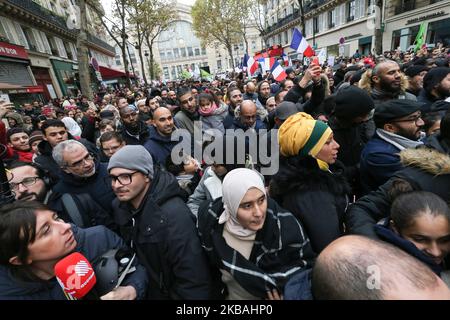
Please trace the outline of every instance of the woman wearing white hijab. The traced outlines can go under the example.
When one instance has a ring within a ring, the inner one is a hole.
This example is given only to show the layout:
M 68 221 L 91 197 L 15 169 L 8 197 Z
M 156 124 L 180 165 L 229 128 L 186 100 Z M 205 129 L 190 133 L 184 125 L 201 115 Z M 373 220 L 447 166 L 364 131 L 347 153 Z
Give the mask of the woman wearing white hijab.
M 221 279 L 227 290 L 227 299 L 280 299 L 285 284 L 290 277 L 300 271 L 310 268 L 315 257 L 310 245 L 309 240 L 298 220 L 290 213 L 283 210 L 272 200 L 268 198 L 261 176 L 253 170 L 241 168 L 233 170 L 224 178 L 222 189 L 223 197 L 204 205 L 200 208 L 197 223 L 202 244 L 206 251 L 210 260 L 221 271 Z
M 76 121 L 73 118 L 69 117 L 64 117 L 62 120 L 62 121 L 70 134 L 75 138 L 78 139 L 81 137 L 82 131 L 80 127 Z

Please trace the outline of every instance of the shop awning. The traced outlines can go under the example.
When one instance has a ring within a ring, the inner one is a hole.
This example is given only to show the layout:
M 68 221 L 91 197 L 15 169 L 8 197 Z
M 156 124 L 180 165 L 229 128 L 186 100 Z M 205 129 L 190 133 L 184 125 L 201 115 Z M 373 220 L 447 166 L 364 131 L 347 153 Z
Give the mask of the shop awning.
M 39 85 L 37 86 L 22 86 L 8 83 L 4 83 L 0 82 L 0 90 L 4 90 L 9 92 L 10 93 L 42 93 L 44 92 L 43 87 Z
M 99 69 L 103 79 L 108 79 L 123 78 L 121 77 L 125 78 L 126 76 L 125 72 L 118 70 L 102 66 L 99 66 Z M 134 78 L 134 75 L 131 73 L 129 74 L 130 78 Z

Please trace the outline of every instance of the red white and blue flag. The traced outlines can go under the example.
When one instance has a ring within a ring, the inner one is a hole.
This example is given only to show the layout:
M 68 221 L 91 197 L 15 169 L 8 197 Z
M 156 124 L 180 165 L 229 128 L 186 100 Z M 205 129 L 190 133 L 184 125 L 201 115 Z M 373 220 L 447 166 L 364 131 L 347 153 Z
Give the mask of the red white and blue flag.
M 279 82 L 283 81 L 287 76 L 286 72 L 285 71 L 282 66 L 281 66 L 277 60 L 274 60 L 274 62 L 272 66 L 271 71 L 272 74 L 274 79 Z
M 304 57 L 310 57 L 315 55 L 315 52 L 307 42 L 306 39 L 298 29 L 294 28 L 293 36 L 290 47 L 291 48 L 295 50 L 299 53 L 302 53 Z
M 283 63 L 284 61 L 284 66 L 287 67 L 292 65 L 291 59 L 284 53 L 282 53 Z
M 247 67 L 247 71 L 249 75 L 249 76 L 253 76 L 254 73 L 258 70 L 259 64 L 254 58 L 249 56 L 246 54 L 245 53 L 244 60 L 244 67 Z

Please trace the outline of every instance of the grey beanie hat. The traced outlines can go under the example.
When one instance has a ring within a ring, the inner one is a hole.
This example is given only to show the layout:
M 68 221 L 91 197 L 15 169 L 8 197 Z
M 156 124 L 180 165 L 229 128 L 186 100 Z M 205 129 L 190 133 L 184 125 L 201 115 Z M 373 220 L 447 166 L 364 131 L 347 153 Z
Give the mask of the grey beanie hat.
M 143 146 L 139 145 L 126 145 L 114 154 L 110 159 L 108 166 L 108 172 L 114 168 L 120 168 L 132 170 L 137 170 L 143 173 L 148 175 L 148 177 L 153 178 L 154 173 L 153 162 L 152 158 L 150 154 Z

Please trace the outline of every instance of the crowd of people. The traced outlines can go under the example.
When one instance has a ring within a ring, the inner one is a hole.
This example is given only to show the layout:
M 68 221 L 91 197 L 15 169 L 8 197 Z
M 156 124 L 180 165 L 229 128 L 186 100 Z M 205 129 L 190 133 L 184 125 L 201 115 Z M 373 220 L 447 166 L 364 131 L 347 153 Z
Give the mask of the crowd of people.
M 348 59 L 340 59 L 335 66 L 303 65 L 299 60 L 286 69 L 287 78 L 279 83 L 268 73 L 249 78 L 245 72 L 210 81 L 180 81 L 108 90 L 90 100 L 81 95 L 48 102 L 31 101 L 20 106 L 0 100 L 0 143 L 7 181 L 2 186 L 2 205 L 0 209 L 0 299 L 66 299 L 54 275 L 54 265 L 71 252 L 82 252 L 90 261 L 111 248 L 125 247 L 136 253 L 135 270 L 120 286 L 100 299 L 291 299 L 450 299 L 450 208 L 450 62 L 450 49 L 438 44 L 432 49 L 423 48 L 416 52 L 388 52 L 381 56 L 354 56 Z M 274 175 L 265 173 L 260 149 L 273 143 L 270 133 L 276 130 L 276 150 L 270 150 L 269 157 L 279 165 Z M 172 138 L 180 132 L 189 145 L 214 152 L 198 154 L 178 148 L 180 140 Z M 245 132 L 245 139 L 238 138 L 233 132 Z M 241 145 L 244 151 L 244 160 L 238 157 Z M 253 147 L 259 150 L 256 157 L 250 151 Z M 388 275 L 379 280 L 376 272 Z

